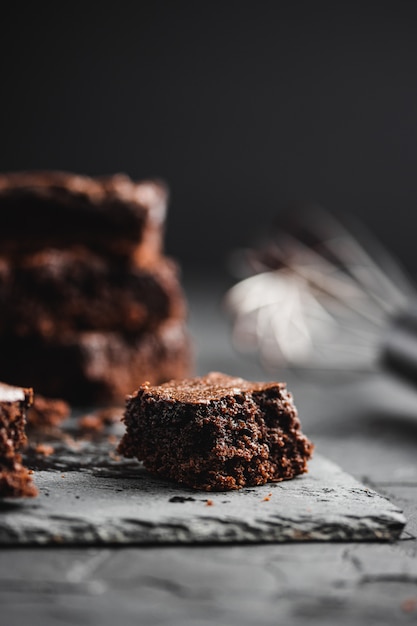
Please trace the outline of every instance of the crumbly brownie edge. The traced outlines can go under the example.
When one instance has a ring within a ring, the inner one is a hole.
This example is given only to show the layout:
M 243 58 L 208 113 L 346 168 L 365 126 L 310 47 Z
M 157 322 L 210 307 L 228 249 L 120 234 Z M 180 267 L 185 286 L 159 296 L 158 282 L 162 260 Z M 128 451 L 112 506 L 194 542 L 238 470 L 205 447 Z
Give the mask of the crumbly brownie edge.
M 27 445 L 26 428 L 26 412 L 33 402 L 33 394 L 32 389 L 14 387 L 0 383 L 0 497 L 15 498 L 36 496 L 38 492 L 32 481 L 31 473 L 22 463 L 22 458 L 19 451 Z
M 33 483 L 31 474 L 29 469 L 22 465 L 20 456 L 18 454 L 12 467 L 3 465 L 0 461 L 0 498 L 9 498 L 36 497 L 38 494 L 38 490 Z

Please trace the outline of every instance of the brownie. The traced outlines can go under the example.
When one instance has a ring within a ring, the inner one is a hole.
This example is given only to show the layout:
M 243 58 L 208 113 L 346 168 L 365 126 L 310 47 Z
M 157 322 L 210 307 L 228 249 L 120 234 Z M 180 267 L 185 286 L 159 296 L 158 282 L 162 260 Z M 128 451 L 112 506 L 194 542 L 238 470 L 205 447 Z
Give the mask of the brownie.
M 28 469 L 22 465 L 21 449 L 27 445 L 27 439 L 25 430 L 26 424 L 26 410 L 32 404 L 33 398 L 32 389 L 15 387 L 0 383 L 0 497 L 32 497 L 37 495 L 37 490 L 33 483 Z
M 37 336 L 23 338 L 10 335 L 0 337 L 0 349 L 2 356 L 0 364 L 0 377 L 13 384 L 18 380 L 34 387 L 42 396 L 62 398 L 77 406 L 86 406 L 92 404 L 104 405 L 114 403 L 124 403 L 125 397 L 145 381 L 157 384 L 175 377 L 189 376 L 192 359 L 189 336 L 182 321 L 169 321 L 154 331 L 134 336 L 126 336 L 117 332 L 86 332 L 74 333 L 61 338 L 47 339 Z
M 161 248 L 168 194 L 166 186 L 161 182 L 156 180 L 136 182 L 122 174 L 106 177 L 96 178 L 65 172 L 47 171 L 31 172 L 13 172 L 0 175 L 0 253 L 20 255 L 23 250 L 39 250 L 49 246 L 62 248 L 83 244 L 93 250 L 118 257 L 135 257 L 141 259 L 158 256 Z
M 106 331 L 121 329 L 126 333 L 138 333 L 155 329 L 166 319 L 183 319 L 185 315 L 185 299 L 179 280 L 179 272 L 175 263 L 167 258 L 161 258 L 154 264 L 127 267 L 114 262 L 110 263 L 102 257 L 83 248 L 70 250 L 49 249 L 25 256 L 12 262 L 4 257 L 0 259 L 0 335 L 11 333 L 19 336 L 38 335 L 46 338 L 60 336 L 68 332 L 88 330 Z
M 307 471 L 307 462 L 311 456 L 314 445 L 302 434 L 298 416 L 291 394 L 287 391 L 285 383 L 273 382 L 251 382 L 213 371 L 204 377 L 170 381 L 159 386 L 146 383 L 127 399 L 124 419 L 126 430 L 117 450 L 125 456 L 138 458 L 149 471 L 197 489 L 224 491 L 289 479 Z
M 30 386 L 45 397 L 57 397 L 78 405 L 123 403 L 126 395 L 144 381 L 158 384 L 171 378 L 190 375 L 190 339 L 185 328 L 187 310 L 177 265 L 164 256 L 163 241 L 168 192 L 165 184 L 156 180 L 137 182 L 122 174 L 96 178 L 65 172 L 41 172 L 17 172 L 0 175 L 0 349 L 2 353 L 0 377 L 9 383 Z

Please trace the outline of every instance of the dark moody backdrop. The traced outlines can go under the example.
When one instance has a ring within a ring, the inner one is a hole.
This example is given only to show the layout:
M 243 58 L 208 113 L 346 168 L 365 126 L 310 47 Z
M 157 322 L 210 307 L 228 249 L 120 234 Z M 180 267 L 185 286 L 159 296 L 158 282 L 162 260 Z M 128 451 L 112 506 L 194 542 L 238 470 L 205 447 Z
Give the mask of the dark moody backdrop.
M 257 232 L 289 204 L 314 200 L 335 211 L 350 211 L 362 218 L 413 274 L 417 274 L 415 237 L 417 197 L 417 3 L 407 1 L 349 3 L 214 1 L 150 1 L 125 3 L 96 3 L 95 10 L 85 5 L 58 3 L 52 8 L 36 2 L 26 9 L 19 2 L 2 11 L 0 22 L 1 99 L 0 132 L 0 169 L 55 168 L 99 175 L 123 170 L 134 177 L 162 176 L 173 189 L 167 237 L 168 251 L 180 259 L 186 272 L 204 265 L 223 272 L 229 249 L 249 243 Z

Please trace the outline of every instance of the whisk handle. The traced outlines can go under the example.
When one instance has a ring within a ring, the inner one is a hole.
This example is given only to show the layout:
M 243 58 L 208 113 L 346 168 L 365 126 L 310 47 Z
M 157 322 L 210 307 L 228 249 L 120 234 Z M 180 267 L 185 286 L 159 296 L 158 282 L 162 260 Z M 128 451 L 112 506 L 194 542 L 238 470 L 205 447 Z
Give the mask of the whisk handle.
M 417 384 L 417 305 L 413 305 L 410 309 L 398 315 L 389 328 L 383 344 L 381 355 L 381 363 L 383 367 L 412 382 Z

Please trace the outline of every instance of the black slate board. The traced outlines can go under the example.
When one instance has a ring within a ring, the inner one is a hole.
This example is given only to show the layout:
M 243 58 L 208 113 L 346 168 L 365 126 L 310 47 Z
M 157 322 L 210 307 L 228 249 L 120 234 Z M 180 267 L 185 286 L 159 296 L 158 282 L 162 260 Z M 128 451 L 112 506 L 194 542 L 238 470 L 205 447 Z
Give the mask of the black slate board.
M 114 454 L 114 444 L 104 441 L 79 441 L 75 447 L 62 443 L 55 444 L 55 453 L 49 456 L 29 454 L 25 460 L 35 468 L 34 479 L 40 493 L 36 499 L 24 501 L 3 500 L 0 504 L 0 545 L 180 544 L 317 541 L 391 541 L 398 538 L 405 524 L 403 513 L 388 500 L 361 484 L 334 464 L 317 454 L 309 465 L 309 473 L 292 480 L 233 492 L 210 493 L 191 490 L 151 475 L 138 462 L 119 458 Z

